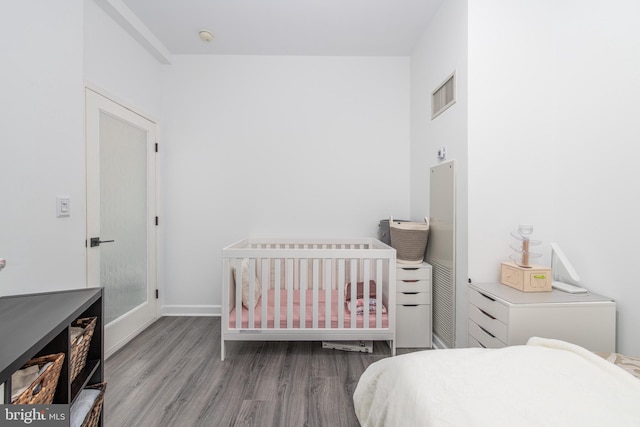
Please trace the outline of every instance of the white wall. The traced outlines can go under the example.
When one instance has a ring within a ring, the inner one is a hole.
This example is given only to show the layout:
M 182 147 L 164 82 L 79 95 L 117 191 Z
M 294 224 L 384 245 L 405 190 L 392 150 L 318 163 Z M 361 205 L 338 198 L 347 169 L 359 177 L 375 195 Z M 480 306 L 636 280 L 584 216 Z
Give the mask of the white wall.
M 84 77 L 87 83 L 103 90 L 104 94 L 110 95 L 156 122 L 160 118 L 162 69 L 160 63 L 116 23 L 92 0 L 84 0 Z
M 447 146 L 447 161 L 455 159 L 456 167 L 456 286 L 458 294 L 466 295 L 467 277 L 467 36 L 467 0 L 451 0 L 443 3 L 437 13 L 426 26 L 426 30 L 411 55 L 411 215 L 414 220 L 429 215 L 430 209 L 429 202 L 430 168 L 441 162 L 437 157 L 438 148 Z M 454 70 L 456 74 L 457 88 L 456 103 L 435 119 L 431 120 L 431 94 Z M 458 298 L 456 310 L 456 338 L 457 346 L 466 346 L 467 317 L 466 298 Z
M 640 336 L 636 327 L 640 324 L 640 289 L 635 268 L 640 257 L 640 248 L 635 244 L 640 235 L 640 168 L 638 164 L 640 157 L 640 54 L 640 26 L 640 2 L 616 0 L 608 3 L 574 1 L 561 7 L 555 3 L 553 52 L 556 69 L 554 76 L 555 109 L 557 113 L 554 122 L 554 180 L 556 184 L 553 195 L 555 230 L 554 236 L 572 261 L 587 288 L 616 299 L 618 314 L 618 351 L 640 357 Z
M 165 70 L 162 122 L 164 130 L 166 168 L 164 173 L 166 232 L 166 296 L 162 313 L 220 313 L 221 248 L 246 236 L 324 237 L 376 236 L 378 221 L 391 215 L 406 217 L 409 213 L 409 58 L 290 57 L 258 56 L 176 56 Z
M 554 187 L 552 156 L 555 145 L 552 124 L 554 113 L 552 106 L 553 92 L 548 85 L 552 80 L 553 64 L 550 12 L 538 2 L 510 2 L 494 0 L 482 5 L 469 3 L 469 275 L 476 282 L 499 279 L 500 261 L 507 260 L 513 252 L 508 245 L 517 241 L 509 235 L 521 223 L 533 223 L 534 229 L 533 238 L 548 243 L 541 250 L 546 251 L 553 232 L 553 201 L 550 194 Z
M 0 130 L 0 177 L 3 199 L 0 211 L 0 257 L 7 258 L 8 265 L 0 274 L 0 295 L 84 287 L 86 283 L 85 238 L 84 79 L 106 89 L 112 94 L 152 115 L 160 116 L 160 94 L 161 68 L 139 45 L 115 24 L 90 0 L 77 0 L 62 2 L 31 0 L 12 4 L 11 11 L 0 18 L 0 34 L 6 42 L 0 45 L 0 54 L 3 59 L 0 75 L 4 84 L 0 114 L 4 118 Z M 69 196 L 71 201 L 71 217 L 56 218 L 55 201 L 57 195 Z
M 513 2 L 501 0 L 489 0 L 479 4 L 469 3 L 469 275 L 476 282 L 498 279 L 499 263 L 511 253 L 509 232 L 523 222 L 534 223 L 534 238 L 545 242 L 540 248 L 545 255 L 540 262 L 548 263 L 549 241 L 558 241 L 581 275 L 585 288 L 614 298 L 618 305 L 618 351 L 640 356 L 640 341 L 634 325 L 640 324 L 640 289 L 635 283 L 633 265 L 640 252 L 632 242 L 640 233 L 637 219 L 640 209 L 634 190 L 640 180 L 640 171 L 634 164 L 640 151 L 637 147 L 640 59 L 637 54 L 640 29 L 635 23 L 640 15 L 640 4 L 619 0 L 603 4 L 595 1 L 541 2 Z
M 82 45 L 83 35 L 82 0 L 55 2 L 45 0 L 31 0 L 27 2 L 12 2 L 10 10 L 0 14 L 0 45 L 2 92 L 0 138 L 0 177 L 2 200 L 0 204 L 0 257 L 7 259 L 7 266 L 0 274 L 0 295 L 81 287 L 85 285 L 84 210 L 84 165 Z M 71 218 L 56 218 L 56 195 L 69 195 L 71 202 Z

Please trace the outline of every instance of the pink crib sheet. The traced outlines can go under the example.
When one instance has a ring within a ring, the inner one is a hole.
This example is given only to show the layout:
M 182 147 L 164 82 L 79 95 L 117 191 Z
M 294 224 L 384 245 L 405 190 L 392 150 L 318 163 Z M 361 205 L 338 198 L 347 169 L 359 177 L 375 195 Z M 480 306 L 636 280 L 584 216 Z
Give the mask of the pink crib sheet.
M 254 325 L 249 328 L 249 310 L 242 305 L 242 328 L 247 329 L 254 328 L 273 329 L 275 321 L 274 311 L 275 290 L 269 290 L 267 296 L 267 325 L 262 325 L 262 298 L 260 298 L 254 310 Z M 339 326 L 338 295 L 339 290 L 331 290 L 331 328 L 353 328 L 351 321 L 351 314 L 345 304 L 343 308 L 344 318 L 343 325 Z M 313 328 L 313 290 L 305 290 L 305 328 Z M 326 328 L 326 295 L 324 290 L 318 290 L 318 328 Z M 300 328 L 300 290 L 293 290 L 292 320 L 294 329 Z M 287 307 L 288 295 L 286 290 L 280 290 L 280 319 L 279 324 L 281 329 L 287 329 Z M 236 328 L 236 308 L 229 313 L 229 328 Z M 376 312 L 369 312 L 369 328 L 376 328 Z M 365 315 L 359 314 L 356 318 L 356 328 L 363 328 Z M 381 317 L 383 329 L 388 327 L 388 316 L 385 312 Z

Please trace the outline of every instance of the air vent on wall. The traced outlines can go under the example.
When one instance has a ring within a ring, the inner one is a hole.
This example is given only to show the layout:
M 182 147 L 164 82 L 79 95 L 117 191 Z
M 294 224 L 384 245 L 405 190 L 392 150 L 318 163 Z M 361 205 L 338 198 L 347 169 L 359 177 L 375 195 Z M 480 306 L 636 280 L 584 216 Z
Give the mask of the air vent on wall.
M 431 118 L 434 119 L 456 102 L 455 83 L 455 70 L 447 79 L 432 92 L 432 114 Z

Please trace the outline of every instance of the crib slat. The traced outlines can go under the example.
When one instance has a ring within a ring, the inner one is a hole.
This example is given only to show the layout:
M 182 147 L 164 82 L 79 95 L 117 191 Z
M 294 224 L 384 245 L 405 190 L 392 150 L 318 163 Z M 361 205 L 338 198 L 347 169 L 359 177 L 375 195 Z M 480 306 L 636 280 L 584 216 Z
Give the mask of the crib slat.
M 262 258 L 261 261 L 261 270 L 262 276 L 261 281 L 262 293 L 261 312 L 261 328 L 265 329 L 268 328 L 267 318 L 268 310 L 268 293 L 269 277 L 267 274 L 269 271 L 269 266 L 270 260 Z
M 345 259 L 338 259 L 338 274 L 337 278 L 338 288 L 338 328 L 344 328 L 344 306 L 345 278 Z
M 274 329 L 280 329 L 280 313 L 281 301 L 280 297 L 281 293 L 281 263 L 279 259 L 276 259 L 274 263 L 274 282 L 273 286 L 275 290 L 274 295 Z
M 324 259 L 325 269 L 324 281 L 325 285 L 325 311 L 325 328 L 331 328 L 331 308 L 332 304 L 331 285 L 332 269 L 333 267 L 331 259 Z
M 369 285 L 370 281 L 370 259 L 365 259 L 363 263 L 363 271 L 364 275 L 363 280 L 363 328 L 370 328 L 369 324 L 370 298 L 371 298 Z
M 351 259 L 350 268 L 350 274 L 351 278 L 350 280 L 351 284 L 350 293 L 351 291 L 350 306 L 351 328 L 357 329 L 356 311 L 357 297 L 357 270 L 358 272 L 357 263 L 357 259 Z
M 255 289 L 256 285 L 255 281 L 256 273 L 256 260 L 252 258 L 249 261 L 249 267 L 248 271 L 249 293 L 248 299 L 249 307 L 248 324 L 248 328 L 251 329 L 255 328 Z
M 382 290 L 383 274 L 382 276 L 383 268 L 382 259 L 377 259 L 376 262 L 376 328 L 378 329 L 382 328 L 382 319 L 383 295 Z
M 319 259 L 313 259 L 312 273 L 313 277 L 313 302 L 312 321 L 312 325 L 313 329 L 318 328 L 318 301 L 319 295 L 318 297 L 319 277 Z
M 237 258 L 239 259 L 235 259 L 235 277 L 234 275 L 236 290 L 235 307 L 236 321 L 235 326 L 238 330 L 242 328 L 242 265 L 242 259 Z
M 288 296 L 287 301 L 287 328 L 292 330 L 293 326 L 293 287 L 294 283 L 293 276 L 293 259 L 286 259 L 286 269 L 287 291 Z
M 306 292 L 308 288 L 308 259 L 300 259 L 300 282 L 299 286 L 300 294 L 300 318 L 299 327 L 302 329 L 306 328 Z

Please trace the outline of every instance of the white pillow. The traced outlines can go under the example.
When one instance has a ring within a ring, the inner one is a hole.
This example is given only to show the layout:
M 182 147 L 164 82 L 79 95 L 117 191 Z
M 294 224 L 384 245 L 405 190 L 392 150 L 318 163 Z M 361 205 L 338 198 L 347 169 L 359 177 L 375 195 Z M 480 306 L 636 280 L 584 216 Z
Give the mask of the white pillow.
M 242 303 L 245 307 L 249 308 L 250 301 L 249 300 L 250 293 L 249 286 L 249 259 L 245 258 L 242 262 L 241 271 L 241 278 L 237 276 L 239 273 L 237 269 L 234 269 L 235 276 L 234 278 L 237 287 L 241 282 L 242 290 Z M 254 306 L 256 306 L 261 295 L 261 285 L 256 275 L 254 283 Z

